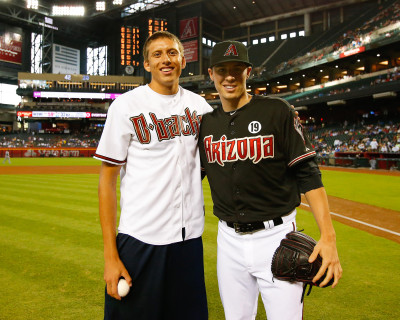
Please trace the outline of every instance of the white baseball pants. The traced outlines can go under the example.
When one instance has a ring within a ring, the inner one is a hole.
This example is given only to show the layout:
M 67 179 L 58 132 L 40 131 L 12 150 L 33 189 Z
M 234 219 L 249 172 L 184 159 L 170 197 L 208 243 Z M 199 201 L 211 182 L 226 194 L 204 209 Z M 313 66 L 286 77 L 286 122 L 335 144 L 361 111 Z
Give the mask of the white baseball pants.
M 301 302 L 303 287 L 302 283 L 291 283 L 274 279 L 271 270 L 271 264 L 273 255 L 280 242 L 288 232 L 295 230 L 296 223 L 295 219 L 296 211 L 294 210 L 291 214 L 283 217 L 283 224 L 249 234 L 239 234 L 232 228 L 227 226 L 224 221 L 220 221 L 218 226 L 217 273 L 220 294 L 225 314 L 226 320 L 254 320 L 257 313 L 259 291 L 262 297 L 268 320 L 302 320 L 303 306 Z

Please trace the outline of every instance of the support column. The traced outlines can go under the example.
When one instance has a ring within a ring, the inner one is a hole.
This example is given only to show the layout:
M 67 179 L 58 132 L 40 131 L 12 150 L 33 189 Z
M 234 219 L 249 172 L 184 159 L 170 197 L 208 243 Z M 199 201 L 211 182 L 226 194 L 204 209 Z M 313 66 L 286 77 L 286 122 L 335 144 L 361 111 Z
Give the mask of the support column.
M 42 63 L 41 61 L 42 67 L 42 73 L 52 73 L 52 56 L 53 40 L 53 36 L 54 34 L 53 29 L 50 29 L 43 27 L 42 36 Z
M 304 14 L 304 26 L 305 36 L 310 36 L 311 34 L 311 22 L 310 13 L 308 12 Z
M 198 44 L 198 48 L 199 52 L 198 53 L 199 65 L 198 74 L 200 75 L 204 74 L 202 73 L 203 69 L 203 45 L 202 41 L 203 29 L 203 20 L 201 15 L 199 18 L 199 31 Z

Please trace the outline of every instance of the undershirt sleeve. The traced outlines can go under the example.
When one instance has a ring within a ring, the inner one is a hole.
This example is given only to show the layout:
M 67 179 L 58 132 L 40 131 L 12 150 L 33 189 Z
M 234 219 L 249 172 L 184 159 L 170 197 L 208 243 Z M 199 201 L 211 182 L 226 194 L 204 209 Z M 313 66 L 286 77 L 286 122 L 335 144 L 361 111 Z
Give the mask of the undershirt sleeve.
M 317 164 L 314 159 L 310 159 L 299 163 L 291 169 L 295 172 L 297 182 L 300 192 L 304 194 L 309 191 L 323 187 L 323 185 L 321 177 L 321 173 Z

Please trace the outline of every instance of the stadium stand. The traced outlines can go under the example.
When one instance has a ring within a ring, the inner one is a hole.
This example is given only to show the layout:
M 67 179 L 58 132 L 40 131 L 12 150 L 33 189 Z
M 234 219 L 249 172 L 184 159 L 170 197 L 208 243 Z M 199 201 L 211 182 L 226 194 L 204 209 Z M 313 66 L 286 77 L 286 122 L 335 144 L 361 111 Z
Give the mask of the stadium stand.
M 265 67 L 265 71 L 277 74 L 285 70 L 313 61 L 321 60 L 326 55 L 338 50 L 345 50 L 345 48 L 350 48 L 362 45 L 365 38 L 372 32 L 377 29 L 386 27 L 390 25 L 394 25 L 399 21 L 400 4 L 396 1 L 391 1 L 383 4 L 376 4 L 371 6 L 349 21 L 341 23 L 338 27 L 328 30 L 320 35 L 313 41 L 309 39 L 303 40 L 303 45 L 297 46 L 301 48 L 300 51 L 293 47 L 291 48 L 290 53 L 297 52 L 296 55 L 287 57 L 287 54 L 281 55 L 278 52 L 276 56 L 283 58 L 280 60 L 276 60 Z M 286 48 L 282 48 L 280 51 L 287 52 Z

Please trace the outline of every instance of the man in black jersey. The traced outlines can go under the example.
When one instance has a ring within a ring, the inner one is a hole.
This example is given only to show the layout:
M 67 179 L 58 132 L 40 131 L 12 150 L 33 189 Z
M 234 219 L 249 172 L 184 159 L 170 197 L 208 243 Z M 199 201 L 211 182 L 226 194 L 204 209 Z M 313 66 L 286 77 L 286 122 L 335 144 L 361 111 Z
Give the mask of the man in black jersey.
M 315 160 L 315 152 L 292 108 L 286 101 L 279 98 L 249 95 L 246 90 L 246 81 L 251 71 L 247 49 L 242 43 L 234 41 L 224 41 L 214 46 L 212 53 L 209 74 L 219 94 L 222 106 L 203 116 L 199 141 L 201 160 L 210 185 L 215 215 L 220 219 L 218 229 L 218 248 L 217 269 L 220 294 L 227 320 L 244 319 L 256 319 L 258 296 L 260 292 L 269 320 L 289 320 L 302 319 L 303 306 L 301 300 L 303 288 L 302 283 L 293 283 L 272 279 L 271 264 L 273 253 L 287 233 L 296 228 L 296 208 L 300 203 L 300 194 L 304 193 L 320 230 L 320 238 L 310 259 L 312 263 L 319 253 L 323 259 L 322 267 L 314 279 L 316 281 L 327 272 L 326 278 L 319 286 L 325 286 L 333 276 L 335 287 L 343 274 L 336 247 L 336 238 L 330 215 L 326 193 L 321 180 L 321 174 Z

